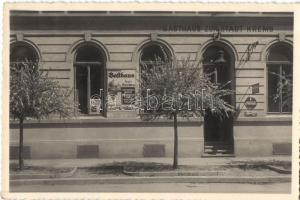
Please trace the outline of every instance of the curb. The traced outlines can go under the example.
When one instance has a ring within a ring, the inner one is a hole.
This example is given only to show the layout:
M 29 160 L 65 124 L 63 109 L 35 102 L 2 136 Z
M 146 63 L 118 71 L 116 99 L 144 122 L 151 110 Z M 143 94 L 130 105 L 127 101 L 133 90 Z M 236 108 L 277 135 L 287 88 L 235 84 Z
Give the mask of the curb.
M 291 170 L 287 170 L 273 166 L 269 165 L 266 165 L 266 169 L 267 168 L 271 170 L 275 171 L 282 174 L 291 174 Z
M 247 177 L 225 176 L 222 177 L 218 176 L 197 176 L 193 177 L 189 176 L 171 177 L 170 176 L 158 177 L 116 177 L 94 178 L 87 178 L 89 179 L 83 178 L 80 179 L 76 178 L 42 179 L 28 179 L 10 180 L 10 185 L 25 185 L 32 184 L 30 185 L 39 184 L 43 184 L 48 185 L 59 184 L 63 185 L 64 184 L 70 185 L 91 184 L 131 184 L 154 183 L 261 183 L 259 184 L 266 183 L 291 182 L 291 176 L 283 175 L 285 176 L 276 176 L 254 177 Z
M 129 171 L 124 169 L 123 172 L 125 174 L 129 176 L 140 176 L 147 177 L 152 176 L 150 177 L 157 176 L 155 177 L 160 176 L 219 176 L 224 174 L 224 172 L 222 171 L 170 171 L 152 172 L 146 172 L 148 171 L 143 172 L 133 171 Z
M 75 173 L 77 171 L 77 167 L 74 167 L 71 171 L 62 173 L 46 174 L 18 174 L 10 175 L 10 180 L 19 180 L 30 179 L 28 180 L 37 179 L 42 179 L 65 178 L 72 177 Z

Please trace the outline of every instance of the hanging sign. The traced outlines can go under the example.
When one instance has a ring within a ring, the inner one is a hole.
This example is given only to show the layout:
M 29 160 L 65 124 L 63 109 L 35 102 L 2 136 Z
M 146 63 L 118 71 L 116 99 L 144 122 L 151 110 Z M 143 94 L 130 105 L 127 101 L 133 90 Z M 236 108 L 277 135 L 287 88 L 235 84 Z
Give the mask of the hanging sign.
M 250 96 L 248 97 L 246 98 L 248 99 L 246 99 L 244 104 L 247 109 L 248 110 L 244 112 L 244 115 L 247 117 L 255 117 L 257 116 L 257 112 L 253 111 L 256 106 L 257 106 L 257 102 L 255 98 Z
M 256 94 L 259 93 L 259 83 L 257 83 L 252 85 L 251 86 L 252 90 L 252 94 Z
M 248 109 L 246 110 L 252 110 L 257 106 L 257 102 L 255 98 L 250 96 L 245 100 L 245 104 L 244 102 L 246 108 Z

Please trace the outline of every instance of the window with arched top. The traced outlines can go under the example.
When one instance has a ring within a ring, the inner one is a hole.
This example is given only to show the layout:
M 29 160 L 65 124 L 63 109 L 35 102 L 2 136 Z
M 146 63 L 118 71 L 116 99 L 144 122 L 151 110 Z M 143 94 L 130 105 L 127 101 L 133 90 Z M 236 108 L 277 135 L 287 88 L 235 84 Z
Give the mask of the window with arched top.
M 204 72 L 210 76 L 212 82 L 222 85 L 226 84 L 227 82 L 232 80 L 232 71 L 231 66 L 232 62 L 234 62 L 232 57 L 227 49 L 217 44 L 216 45 L 212 45 L 206 49 L 203 55 L 203 64 Z
M 24 42 L 18 42 L 14 44 L 11 44 L 10 57 L 10 62 L 18 64 L 19 63 L 37 63 L 38 61 L 38 55 L 36 51 L 33 47 L 28 44 Z
M 156 43 L 152 43 L 145 46 L 144 47 L 141 51 L 140 56 L 140 65 L 141 77 L 142 81 L 146 81 L 147 71 L 152 69 L 155 66 L 153 65 L 158 65 L 163 64 L 170 61 L 171 57 L 171 53 L 168 48 L 167 49 L 164 45 Z
M 162 44 L 158 43 L 148 43 L 141 49 L 139 62 L 140 68 L 140 77 L 141 83 L 140 87 L 144 87 L 142 88 L 141 89 L 141 94 L 144 98 L 146 95 L 146 90 L 148 89 L 147 85 L 152 83 L 150 82 L 151 78 L 148 76 L 152 76 L 156 71 L 157 70 L 153 71 L 157 65 L 158 68 L 156 69 L 160 70 L 163 65 L 166 64 L 171 61 L 172 58 L 171 53 L 167 47 Z M 143 112 L 152 112 L 145 108 Z
M 167 48 L 159 44 L 150 44 L 143 48 L 141 52 L 141 59 L 140 57 L 141 62 L 148 64 L 151 62 L 158 61 L 165 62 L 170 59 L 170 53 Z
M 202 57 L 203 69 L 204 73 L 208 75 L 210 77 L 210 81 L 214 83 L 220 87 L 220 88 L 224 88 L 234 90 L 235 88 L 234 72 L 235 66 L 235 56 L 233 50 L 228 46 L 227 45 L 220 42 L 213 42 L 207 47 L 203 53 Z M 235 103 L 235 99 L 233 95 L 229 95 L 224 97 L 223 97 L 229 104 L 234 105 Z
M 88 44 L 82 46 L 78 48 L 75 54 L 74 70 L 75 72 L 75 89 L 76 87 L 75 97 L 79 104 L 79 109 L 82 114 L 100 114 L 100 115 L 104 113 L 103 106 L 104 97 L 105 77 L 105 58 L 104 54 L 101 49 L 93 45 Z
M 267 80 L 268 86 L 268 113 L 292 113 L 292 90 L 293 68 L 293 51 L 291 46 L 285 43 L 280 42 L 271 46 L 268 51 L 267 58 L 267 72 L 268 82 Z

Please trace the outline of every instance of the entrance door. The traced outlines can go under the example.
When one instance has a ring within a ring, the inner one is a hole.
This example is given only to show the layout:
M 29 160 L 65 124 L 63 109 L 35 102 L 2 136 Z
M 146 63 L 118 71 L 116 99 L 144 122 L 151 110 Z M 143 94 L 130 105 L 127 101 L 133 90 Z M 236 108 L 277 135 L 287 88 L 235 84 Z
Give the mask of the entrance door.
M 229 117 L 221 117 L 214 114 L 210 110 L 206 110 L 206 113 L 204 117 L 204 156 L 227 156 L 233 154 L 233 117 L 231 113 L 229 113 Z M 222 45 L 217 44 L 211 46 L 207 48 L 203 55 L 204 60 L 203 63 L 205 73 L 209 74 L 211 81 L 215 83 L 220 87 L 230 89 L 234 89 L 234 57 L 233 53 L 228 52 L 226 48 Z M 233 95 L 222 98 L 229 104 L 234 105 L 234 96 Z
M 228 155 L 233 153 L 233 120 L 232 115 L 227 118 L 221 119 L 219 117 L 215 116 L 209 111 L 207 111 L 205 116 L 204 119 L 204 153 L 207 155 Z

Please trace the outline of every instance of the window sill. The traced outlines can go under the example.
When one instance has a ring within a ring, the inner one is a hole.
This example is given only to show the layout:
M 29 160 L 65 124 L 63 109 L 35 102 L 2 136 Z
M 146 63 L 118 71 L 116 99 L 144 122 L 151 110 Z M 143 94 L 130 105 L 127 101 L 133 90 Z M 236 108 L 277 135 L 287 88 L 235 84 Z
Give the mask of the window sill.
M 292 121 L 292 115 L 283 116 L 279 115 L 280 116 L 276 115 L 271 115 L 273 116 L 265 115 L 267 116 L 262 117 L 264 116 L 258 117 L 242 117 L 238 118 L 237 122 L 238 121 L 257 121 L 268 122 L 275 121 L 273 122 L 280 121 Z
M 92 123 L 90 124 L 99 123 L 149 123 L 173 123 L 173 119 L 158 119 L 146 121 L 143 121 L 140 117 L 124 118 L 108 118 L 101 116 L 80 116 L 76 118 L 66 119 L 61 119 L 57 118 L 49 119 L 37 120 L 31 119 L 24 121 L 24 124 L 71 124 Z M 178 117 L 178 122 L 201 122 L 204 120 L 201 118 L 192 118 L 188 119 Z M 9 123 L 12 124 L 17 124 L 20 122 L 17 120 L 10 120 Z
M 173 123 L 173 119 L 158 119 L 154 120 L 146 121 L 141 120 L 137 115 L 137 117 L 117 118 L 108 118 L 101 116 L 80 116 L 76 118 L 67 119 L 51 118 L 53 119 L 36 120 L 32 119 L 24 121 L 24 124 L 34 124 L 38 125 L 49 124 L 56 124 L 62 126 L 65 124 L 112 124 L 116 123 L 123 124 L 136 124 L 138 127 L 138 124 L 149 124 L 153 123 L 154 124 L 165 123 L 169 124 Z M 292 122 L 292 115 L 277 116 L 279 115 L 268 115 L 264 117 L 239 117 L 238 119 L 234 120 L 234 124 L 245 123 L 256 123 L 256 122 L 260 123 L 269 122 L 274 123 L 279 122 L 288 123 Z M 182 124 L 203 124 L 203 118 L 191 118 L 187 119 L 178 117 L 178 122 Z M 11 125 L 18 125 L 19 121 L 17 120 L 10 120 L 9 123 Z
M 277 113 L 267 112 L 266 116 L 269 117 L 292 117 L 292 113 Z

